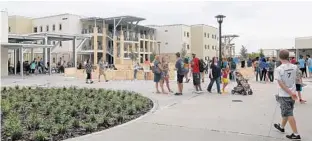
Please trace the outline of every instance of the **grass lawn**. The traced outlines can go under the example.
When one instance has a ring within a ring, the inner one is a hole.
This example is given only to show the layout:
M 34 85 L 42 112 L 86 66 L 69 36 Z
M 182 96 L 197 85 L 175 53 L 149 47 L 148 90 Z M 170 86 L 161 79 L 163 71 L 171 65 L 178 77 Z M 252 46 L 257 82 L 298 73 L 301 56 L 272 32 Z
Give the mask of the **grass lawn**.
M 1 87 L 1 136 L 2 140 L 11 140 L 40 141 L 51 140 L 56 141 L 79 136 L 102 130 L 121 124 L 138 117 L 146 113 L 153 107 L 153 102 L 149 99 L 141 96 L 135 92 L 125 91 L 117 91 L 102 89 L 95 89 L 71 87 L 69 88 L 43 88 L 17 87 Z

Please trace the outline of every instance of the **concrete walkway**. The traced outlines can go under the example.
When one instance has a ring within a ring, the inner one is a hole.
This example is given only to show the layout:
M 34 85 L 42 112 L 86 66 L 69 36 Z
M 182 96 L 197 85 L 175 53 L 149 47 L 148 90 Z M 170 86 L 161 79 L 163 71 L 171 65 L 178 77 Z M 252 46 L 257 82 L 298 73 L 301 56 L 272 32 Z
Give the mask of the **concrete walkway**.
M 155 101 L 156 105 L 155 110 L 140 118 L 120 126 L 96 133 L 67 140 L 68 141 L 205 141 L 209 140 L 226 141 L 278 141 L 285 140 L 285 134 L 279 133 L 272 127 L 271 122 L 280 122 L 280 111 L 273 95 L 277 93 L 276 84 L 269 83 L 265 84 L 257 83 L 252 80 L 250 82 L 254 92 L 253 96 L 245 96 L 225 94 L 221 95 L 204 93 L 199 95 L 192 93 L 193 87 L 191 83 L 185 84 L 185 92 L 183 96 L 179 96 L 159 94 L 155 94 L 154 83 L 150 81 L 112 81 L 107 83 L 103 82 L 92 84 L 85 84 L 83 81 L 72 78 L 66 78 L 55 75 L 53 76 L 43 76 L 33 77 L 22 80 L 15 78 L 1 78 L 2 86 L 27 85 L 33 86 L 37 85 L 48 86 L 72 86 L 101 88 L 124 89 L 131 90 L 139 92 Z M 304 97 L 309 103 L 303 104 L 296 103 L 295 115 L 296 115 L 299 131 L 302 135 L 304 141 L 312 141 L 312 129 L 311 125 L 312 113 L 312 97 L 311 93 L 312 89 L 312 82 L 305 81 L 307 85 L 304 89 Z M 171 86 L 175 91 L 177 88 L 175 82 L 171 82 Z M 232 83 L 228 88 L 228 91 L 236 84 Z M 287 126 L 286 133 L 290 133 L 289 125 Z M 232 102 L 232 100 L 242 100 L 242 102 Z M 205 90 L 208 83 L 204 83 Z

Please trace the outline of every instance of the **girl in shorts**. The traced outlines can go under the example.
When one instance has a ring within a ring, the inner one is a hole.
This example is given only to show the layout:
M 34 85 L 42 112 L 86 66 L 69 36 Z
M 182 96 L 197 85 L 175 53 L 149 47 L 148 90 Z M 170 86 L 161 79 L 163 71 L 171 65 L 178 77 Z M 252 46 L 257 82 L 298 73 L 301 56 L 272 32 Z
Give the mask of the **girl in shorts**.
M 226 86 L 228 85 L 229 79 L 228 80 L 229 69 L 227 68 L 223 68 L 222 71 L 222 78 L 221 78 L 223 86 L 222 91 L 223 93 L 227 93 L 225 91 Z

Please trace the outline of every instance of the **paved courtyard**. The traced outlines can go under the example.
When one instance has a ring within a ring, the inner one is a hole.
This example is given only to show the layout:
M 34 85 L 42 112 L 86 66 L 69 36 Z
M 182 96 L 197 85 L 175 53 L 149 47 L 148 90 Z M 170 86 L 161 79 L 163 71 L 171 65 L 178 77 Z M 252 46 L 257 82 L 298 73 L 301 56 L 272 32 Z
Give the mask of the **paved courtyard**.
M 162 141 L 205 141 L 209 140 L 224 141 L 278 141 L 285 140 L 285 134 L 281 134 L 272 128 L 272 121 L 276 122 L 280 122 L 280 111 L 273 95 L 277 93 L 277 88 L 276 84 L 267 83 L 267 84 L 256 83 L 254 80 L 249 80 L 255 94 L 251 96 L 246 96 L 226 94 L 221 95 L 205 93 L 201 94 L 192 94 L 193 88 L 192 83 L 184 84 L 185 91 L 183 96 L 166 95 L 153 93 L 155 90 L 153 81 L 123 81 L 97 82 L 94 84 L 85 84 L 84 81 L 73 78 L 65 78 L 56 74 L 51 76 L 44 76 L 30 77 L 23 80 L 17 77 L 2 78 L 1 83 L 2 86 L 11 86 L 20 85 L 35 86 L 37 85 L 50 87 L 57 86 L 71 86 L 100 88 L 123 89 L 136 91 L 152 99 L 155 103 L 154 109 L 149 113 L 137 119 L 117 127 L 96 133 L 67 140 L 68 141 Z M 312 141 L 312 129 L 311 125 L 312 113 L 311 111 L 312 107 L 312 83 L 307 80 L 304 89 L 303 96 L 309 103 L 303 104 L 296 103 L 295 113 L 299 130 L 302 135 L 304 141 Z M 171 85 L 172 89 L 177 91 L 176 83 L 172 80 Z M 286 134 L 291 132 L 289 126 L 286 127 Z M 236 83 L 231 83 L 228 88 L 230 90 Z M 243 102 L 232 102 L 232 100 L 240 100 Z M 203 84 L 205 90 L 207 86 L 207 82 Z

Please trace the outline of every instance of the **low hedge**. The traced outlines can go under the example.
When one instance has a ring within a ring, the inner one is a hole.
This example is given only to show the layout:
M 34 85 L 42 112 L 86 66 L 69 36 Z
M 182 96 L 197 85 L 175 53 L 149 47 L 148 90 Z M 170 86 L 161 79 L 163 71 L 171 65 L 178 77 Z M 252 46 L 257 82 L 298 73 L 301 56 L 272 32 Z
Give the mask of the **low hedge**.
M 76 88 L 78 87 L 62 88 L 42 88 L 38 87 L 34 88 L 28 87 L 5 87 L 1 88 L 1 136 L 2 140 L 11 140 L 42 141 L 51 140 L 56 141 L 79 136 L 106 129 L 126 122 L 142 115 L 149 111 L 153 105 L 152 101 L 134 92 L 126 91 L 118 91 L 102 89 Z

